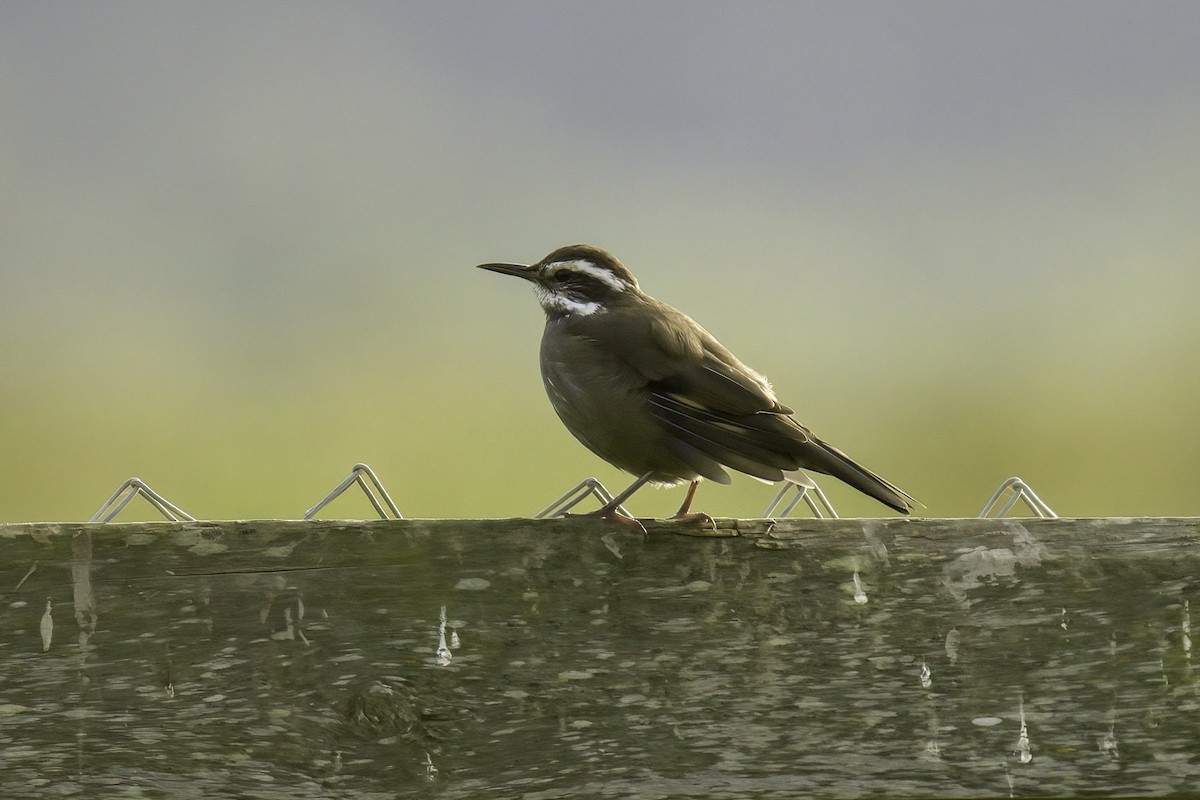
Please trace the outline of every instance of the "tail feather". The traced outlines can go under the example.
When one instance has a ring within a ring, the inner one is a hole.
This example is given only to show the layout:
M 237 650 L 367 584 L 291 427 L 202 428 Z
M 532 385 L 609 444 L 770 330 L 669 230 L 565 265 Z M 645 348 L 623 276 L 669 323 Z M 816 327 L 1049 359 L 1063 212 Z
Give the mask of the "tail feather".
M 839 450 L 815 437 L 811 437 L 811 447 L 806 448 L 805 456 L 802 460 L 804 468 L 823 473 L 834 477 L 902 514 L 908 514 L 919 502 L 903 490 L 854 461 Z
M 732 414 L 704 407 L 670 392 L 653 392 L 647 396 L 647 409 L 690 454 L 689 463 L 695 460 L 697 471 L 707 476 L 703 465 L 728 480 L 718 464 L 769 482 L 785 478 L 801 485 L 811 485 L 811 480 L 797 471 L 807 469 L 833 476 L 904 515 L 918 502 L 902 490 L 858 464 L 836 448 L 822 441 L 788 415 L 766 411 L 748 414 Z

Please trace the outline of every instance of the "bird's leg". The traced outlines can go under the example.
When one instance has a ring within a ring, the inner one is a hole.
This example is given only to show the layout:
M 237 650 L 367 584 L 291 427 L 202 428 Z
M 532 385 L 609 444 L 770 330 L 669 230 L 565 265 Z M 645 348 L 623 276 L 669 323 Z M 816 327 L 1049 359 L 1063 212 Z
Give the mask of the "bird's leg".
M 597 517 L 635 528 L 644 535 L 646 532 L 644 526 L 633 517 L 628 517 L 620 513 L 619 507 L 651 478 L 654 472 L 648 472 L 638 478 L 627 488 L 598 510 L 581 516 Z
M 689 510 L 699 484 L 700 480 L 692 480 L 689 486 L 684 500 L 678 510 L 671 518 L 672 520 L 687 521 L 696 521 L 705 522 L 711 525 L 715 528 L 715 523 L 709 515 L 703 512 L 690 512 Z
M 674 516 L 674 518 L 679 518 L 688 514 L 691 504 L 693 500 L 699 484 L 699 480 L 692 480 L 690 484 L 683 502 Z
M 651 478 L 654 472 L 647 472 L 638 478 L 628 487 L 616 496 L 600 509 L 593 514 L 605 518 L 615 513 L 619 513 L 618 508 Z

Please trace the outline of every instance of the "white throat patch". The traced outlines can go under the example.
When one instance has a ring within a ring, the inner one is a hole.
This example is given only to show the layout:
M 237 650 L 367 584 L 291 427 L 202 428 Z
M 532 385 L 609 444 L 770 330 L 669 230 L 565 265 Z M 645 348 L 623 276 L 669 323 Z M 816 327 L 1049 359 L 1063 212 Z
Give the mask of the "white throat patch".
M 587 316 L 603 309 L 601 304 L 596 302 L 584 302 L 538 287 L 537 294 L 539 302 L 546 311 L 555 310 L 563 313 Z

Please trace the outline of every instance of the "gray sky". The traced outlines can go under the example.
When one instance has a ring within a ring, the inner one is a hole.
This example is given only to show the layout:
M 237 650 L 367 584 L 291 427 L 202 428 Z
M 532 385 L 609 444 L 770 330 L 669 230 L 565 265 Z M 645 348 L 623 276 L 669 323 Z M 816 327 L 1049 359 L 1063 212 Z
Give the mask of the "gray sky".
M 450 233 L 532 258 L 578 231 L 640 242 L 656 224 L 666 250 L 713 214 L 821 208 L 869 226 L 893 204 L 954 208 L 969 194 L 987 194 L 1007 214 L 1011 203 L 1050 204 L 1079 196 L 1120 204 L 1134 170 L 1138 181 L 1170 180 L 1173 169 L 1195 175 L 1200 116 L 1200 8 L 1193 3 L 366 3 L 42 4 L 6 2 L 0 32 L 0 105 L 9 240 L 35 261 L 46 239 L 119 235 L 149 239 L 192 231 L 208 248 L 219 231 L 231 252 L 210 254 L 214 259 L 248 257 L 268 272 L 311 252 L 311 242 L 281 253 L 282 241 L 321 232 L 333 241 L 388 230 L 431 257 Z M 242 291 L 179 280 L 182 288 Z M 24 259 L 1 266 L 10 280 Z M 773 229 L 754 238 L 786 239 Z M 89 267 L 58 265 L 72 275 Z M 645 199 L 635 214 L 620 211 Z

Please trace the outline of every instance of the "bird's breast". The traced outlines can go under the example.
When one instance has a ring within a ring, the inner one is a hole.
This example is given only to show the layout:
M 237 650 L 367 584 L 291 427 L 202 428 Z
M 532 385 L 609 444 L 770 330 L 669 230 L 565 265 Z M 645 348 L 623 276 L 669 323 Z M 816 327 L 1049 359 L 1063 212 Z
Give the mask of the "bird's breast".
M 661 427 L 647 411 L 647 382 L 616 353 L 593 338 L 548 327 L 541 348 L 541 370 L 546 392 L 555 411 L 567 429 L 583 444 L 597 455 L 617 467 L 638 474 L 654 470 L 664 470 L 663 481 L 674 479 L 678 470 Z

